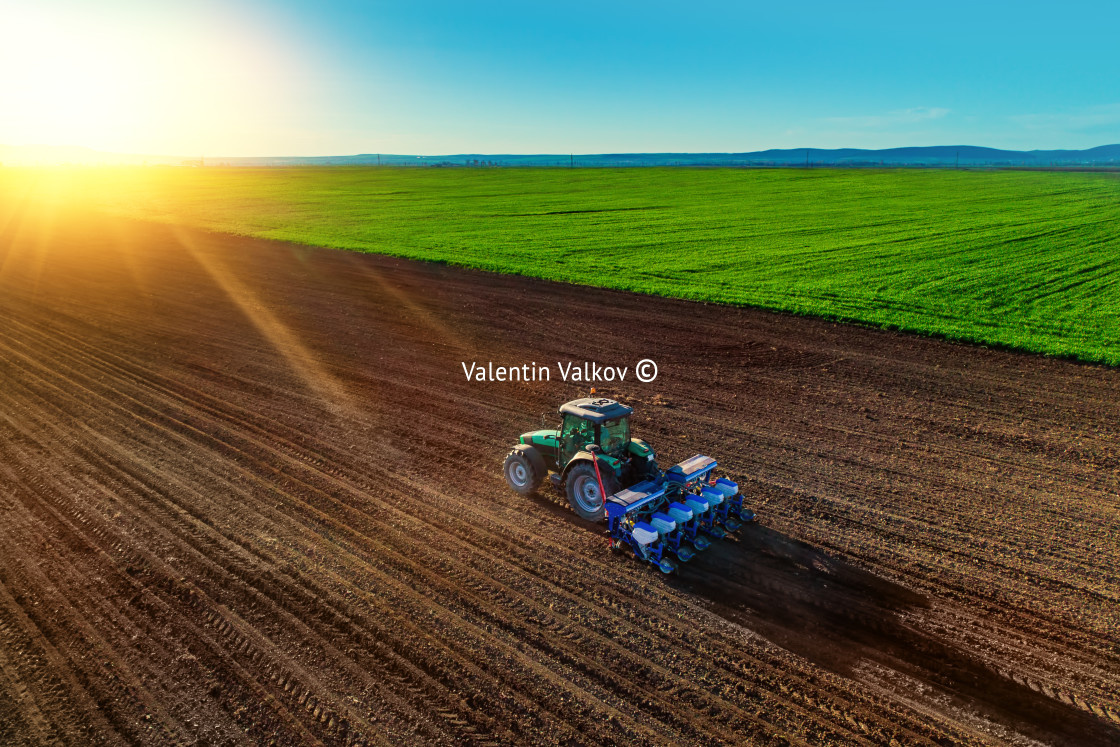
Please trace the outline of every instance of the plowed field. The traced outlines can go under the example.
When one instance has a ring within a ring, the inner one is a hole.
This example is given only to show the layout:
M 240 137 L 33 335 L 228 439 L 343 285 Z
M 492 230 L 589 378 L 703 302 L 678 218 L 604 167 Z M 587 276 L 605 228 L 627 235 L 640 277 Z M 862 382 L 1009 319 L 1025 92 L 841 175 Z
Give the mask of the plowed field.
M 1118 371 L 750 310 L 737 310 L 77 214 L 63 216 L 26 210 L 0 227 L 0 744 L 715 744 L 1120 743 L 1120 376 Z M 674 579 L 607 550 L 600 528 L 580 521 L 558 499 L 519 499 L 503 484 L 499 465 L 518 434 L 554 422 L 556 406 L 588 389 L 560 382 L 466 382 L 461 362 L 531 363 L 589 360 L 632 367 L 642 357 L 658 361 L 659 379 L 599 388 L 636 407 L 635 432 L 654 443 L 663 465 L 706 452 L 740 485 L 761 521 L 697 558 Z

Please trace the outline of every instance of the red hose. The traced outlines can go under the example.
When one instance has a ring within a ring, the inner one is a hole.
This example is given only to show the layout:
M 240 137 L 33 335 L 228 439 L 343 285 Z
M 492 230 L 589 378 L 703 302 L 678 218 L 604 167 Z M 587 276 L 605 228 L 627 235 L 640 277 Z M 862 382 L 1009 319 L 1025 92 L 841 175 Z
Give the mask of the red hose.
M 594 467 L 601 493 L 601 497 L 605 505 L 606 496 L 604 485 L 602 481 L 600 471 L 598 465 L 598 459 L 596 454 L 592 453 Z

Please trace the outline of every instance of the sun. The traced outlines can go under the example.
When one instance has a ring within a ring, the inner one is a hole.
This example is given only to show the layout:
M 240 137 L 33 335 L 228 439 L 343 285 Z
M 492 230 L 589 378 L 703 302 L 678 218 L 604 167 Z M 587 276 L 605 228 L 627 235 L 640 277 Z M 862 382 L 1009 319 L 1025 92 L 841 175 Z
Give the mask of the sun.
M 128 60 L 123 54 L 127 49 L 91 29 L 84 34 L 61 19 L 51 19 L 26 8 L 22 13 L 8 13 L 5 21 L 9 28 L 0 51 L 0 96 L 5 102 L 2 124 L 6 136 L 30 142 L 56 144 L 104 140 L 111 134 L 128 128 L 128 121 L 138 113 L 130 108 L 130 99 L 135 97 L 138 75 L 129 69 Z
M 269 122 L 282 121 L 285 108 L 299 107 L 291 82 L 299 80 L 291 52 L 261 30 L 266 25 L 203 5 L 191 8 L 139 4 L 126 9 L 111 4 L 104 6 L 113 12 L 100 13 L 95 4 L 76 5 L 65 10 L 0 0 L 0 15 L 4 23 L 0 59 L 0 144 L 78 145 L 110 152 L 196 154 L 212 148 L 250 146 Z

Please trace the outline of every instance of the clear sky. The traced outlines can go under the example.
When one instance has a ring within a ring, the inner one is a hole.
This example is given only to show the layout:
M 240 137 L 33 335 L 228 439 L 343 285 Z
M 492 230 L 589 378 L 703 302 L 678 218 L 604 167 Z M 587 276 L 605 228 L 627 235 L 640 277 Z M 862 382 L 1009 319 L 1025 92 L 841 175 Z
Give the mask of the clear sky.
M 117 152 L 224 155 L 322 155 L 363 153 L 553 153 L 750 151 L 776 147 L 880 147 L 969 144 L 1018 149 L 1082 148 L 1120 141 L 1120 2 L 796 2 L 424 2 L 324 2 L 245 0 L 0 0 L 0 144 L 76 145 Z

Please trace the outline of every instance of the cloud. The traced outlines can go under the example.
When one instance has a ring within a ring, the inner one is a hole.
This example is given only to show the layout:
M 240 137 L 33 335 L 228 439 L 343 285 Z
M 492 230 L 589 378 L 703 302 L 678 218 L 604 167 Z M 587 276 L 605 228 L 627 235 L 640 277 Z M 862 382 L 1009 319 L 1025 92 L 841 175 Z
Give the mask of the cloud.
M 823 122 L 836 126 L 860 128 L 886 128 L 919 123 L 943 118 L 950 113 L 950 109 L 935 107 L 916 107 L 900 110 L 896 110 L 879 115 L 844 117 L 833 117 L 823 118 Z
M 1023 114 L 1010 117 L 1011 121 L 1025 128 L 1033 130 L 1071 131 L 1089 131 L 1120 126 L 1120 103 L 1112 103 L 1063 112 Z

